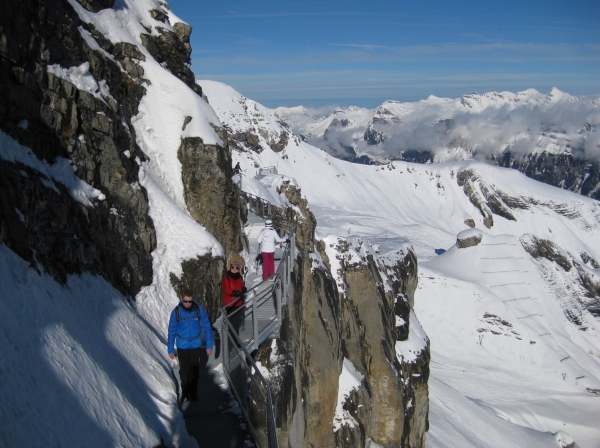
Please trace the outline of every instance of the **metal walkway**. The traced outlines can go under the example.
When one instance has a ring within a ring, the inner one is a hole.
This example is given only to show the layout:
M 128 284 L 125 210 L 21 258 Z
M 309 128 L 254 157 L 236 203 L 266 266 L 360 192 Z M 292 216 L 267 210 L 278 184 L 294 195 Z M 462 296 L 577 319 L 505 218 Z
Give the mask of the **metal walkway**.
M 286 305 L 291 291 L 291 276 L 296 253 L 293 214 L 291 210 L 278 208 L 261 199 L 241 191 L 241 196 L 247 206 L 249 213 L 249 224 L 245 231 L 247 238 L 247 251 L 253 259 L 258 250 L 258 231 L 264 226 L 263 219 L 272 219 L 274 227 L 282 237 L 287 234 L 290 242 L 283 245 L 281 255 L 278 250 L 275 255 L 276 261 L 275 275 L 265 281 L 260 282 L 249 289 L 245 296 L 244 307 L 226 317 L 224 308 L 222 313 L 223 357 L 223 366 L 232 392 L 235 396 L 245 417 L 254 441 L 260 448 L 278 448 L 272 392 L 268 384 L 251 356 L 251 352 L 255 350 L 265 341 L 270 338 L 278 337 L 282 319 L 282 307 Z M 259 269 L 250 265 L 249 275 L 258 275 Z
M 197 439 L 200 447 L 229 448 L 247 447 L 254 444 L 260 448 L 278 448 L 272 395 L 268 385 L 255 363 L 251 355 L 265 340 L 279 336 L 282 308 L 286 304 L 290 293 L 291 275 L 296 252 L 294 226 L 290 210 L 279 208 L 241 191 L 241 196 L 248 208 L 248 221 L 244 230 L 246 250 L 250 259 L 244 281 L 248 290 L 245 296 L 245 305 L 227 318 L 225 309 L 213 326 L 215 350 L 209 358 L 207 367 L 201 369 L 198 393 L 199 401 L 182 403 L 182 409 L 188 433 Z M 280 236 L 288 235 L 291 244 L 283 244 L 275 249 L 275 275 L 266 281 L 262 281 L 262 267 L 254 263 L 258 250 L 257 238 L 266 218 L 271 218 Z M 229 389 L 237 401 L 233 403 L 225 385 L 221 383 L 224 376 L 229 384 Z M 174 373 L 179 381 L 178 368 L 174 366 Z

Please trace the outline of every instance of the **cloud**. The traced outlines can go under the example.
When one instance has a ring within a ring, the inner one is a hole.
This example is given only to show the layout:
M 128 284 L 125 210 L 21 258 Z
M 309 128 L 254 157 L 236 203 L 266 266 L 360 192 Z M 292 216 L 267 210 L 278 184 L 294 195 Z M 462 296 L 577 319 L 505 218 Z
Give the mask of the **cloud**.
M 462 148 L 479 158 L 484 159 L 508 149 L 514 155 L 545 152 L 570 152 L 574 157 L 588 159 L 600 159 L 600 108 L 597 102 L 585 99 L 579 101 L 567 102 L 528 104 L 516 108 L 510 105 L 487 107 L 477 114 L 458 107 L 452 110 L 436 104 L 425 104 L 402 118 L 402 124 L 371 122 L 372 130 L 385 136 L 385 141 L 378 145 L 370 145 L 363 139 L 366 123 L 358 127 L 330 126 L 325 137 L 312 137 L 308 142 L 336 156 L 348 156 L 351 147 L 358 155 L 367 154 L 372 156 L 396 158 L 406 151 L 426 151 L 444 160 L 452 148 Z

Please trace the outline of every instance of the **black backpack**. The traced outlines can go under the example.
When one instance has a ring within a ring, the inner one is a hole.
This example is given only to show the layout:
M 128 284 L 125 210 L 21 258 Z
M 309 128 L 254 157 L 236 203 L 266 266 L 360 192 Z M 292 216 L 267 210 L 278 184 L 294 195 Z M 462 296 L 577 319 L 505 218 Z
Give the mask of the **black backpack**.
M 175 309 L 176 316 L 176 320 L 179 324 L 180 318 L 180 308 L 178 305 Z M 198 306 L 195 306 L 195 310 L 197 315 L 197 317 L 201 325 L 201 318 L 199 308 Z
M 201 345 L 204 341 L 204 330 L 202 326 L 201 315 L 200 316 L 199 306 L 198 306 L 194 304 L 194 306 L 198 320 L 199 324 L 200 332 L 197 337 L 199 336 L 200 337 Z M 175 309 L 176 319 L 177 323 L 179 323 L 180 319 L 180 308 L 178 304 Z M 176 335 L 180 338 L 189 341 L 194 340 L 197 338 L 190 339 L 184 338 L 178 334 Z

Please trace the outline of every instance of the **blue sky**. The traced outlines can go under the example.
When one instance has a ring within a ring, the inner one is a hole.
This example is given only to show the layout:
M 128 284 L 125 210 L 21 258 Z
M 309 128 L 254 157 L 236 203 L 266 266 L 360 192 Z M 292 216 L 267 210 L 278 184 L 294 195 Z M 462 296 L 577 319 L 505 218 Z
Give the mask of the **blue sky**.
M 435 0 L 391 1 L 264 0 L 207 2 L 195 0 L 168 0 L 173 12 L 192 26 L 192 68 L 198 79 L 212 79 L 229 84 L 246 96 L 269 107 L 301 105 L 315 107 L 333 104 L 374 107 L 386 100 L 415 101 L 432 95 L 455 98 L 467 93 L 508 90 L 513 92 L 534 88 L 546 94 L 553 86 L 574 95 L 600 96 L 600 0 L 555 0 L 439 1 Z

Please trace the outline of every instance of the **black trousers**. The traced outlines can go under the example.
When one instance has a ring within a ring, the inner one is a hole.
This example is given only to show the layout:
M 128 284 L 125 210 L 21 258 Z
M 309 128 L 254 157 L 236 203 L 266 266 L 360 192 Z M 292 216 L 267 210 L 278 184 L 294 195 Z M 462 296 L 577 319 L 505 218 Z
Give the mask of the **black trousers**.
M 177 348 L 177 352 L 180 366 L 180 375 L 182 394 L 182 398 L 186 397 L 193 399 L 197 398 L 198 392 L 198 384 L 200 368 L 205 368 L 208 361 L 208 357 L 205 346 L 200 348 L 186 349 Z

